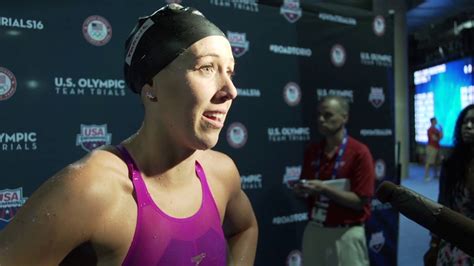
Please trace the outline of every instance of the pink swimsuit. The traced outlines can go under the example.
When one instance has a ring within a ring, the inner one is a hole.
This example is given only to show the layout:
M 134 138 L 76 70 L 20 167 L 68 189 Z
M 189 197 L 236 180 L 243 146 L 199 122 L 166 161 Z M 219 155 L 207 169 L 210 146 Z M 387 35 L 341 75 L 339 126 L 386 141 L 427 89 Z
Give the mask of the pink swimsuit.
M 205 174 L 200 164 L 196 162 L 195 169 L 201 183 L 202 191 L 202 204 L 197 213 L 187 218 L 173 218 L 162 211 L 153 201 L 147 190 L 143 179 L 135 163 L 125 148 L 119 144 L 118 148 L 129 169 L 129 174 L 134 186 L 134 195 L 137 202 L 138 210 L 136 227 L 132 242 L 122 266 L 146 266 L 151 265 L 162 266 L 179 266 L 184 265 L 217 266 L 226 265 L 226 240 L 223 233 L 218 210 L 207 183 Z

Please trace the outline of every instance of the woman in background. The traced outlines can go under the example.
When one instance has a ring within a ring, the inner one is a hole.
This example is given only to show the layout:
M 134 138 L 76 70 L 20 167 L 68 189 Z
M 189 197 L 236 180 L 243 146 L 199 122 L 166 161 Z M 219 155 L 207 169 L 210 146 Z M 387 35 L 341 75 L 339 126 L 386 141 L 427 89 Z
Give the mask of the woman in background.
M 463 109 L 459 115 L 455 125 L 454 140 L 454 147 L 450 156 L 443 162 L 441 171 L 440 180 L 439 195 L 438 202 L 460 213 L 469 218 L 474 219 L 474 103 Z M 474 258 L 469 256 L 457 247 L 443 240 L 433 236 L 430 244 L 430 248 L 425 255 L 425 265 L 449 265 L 470 266 L 474 265 Z

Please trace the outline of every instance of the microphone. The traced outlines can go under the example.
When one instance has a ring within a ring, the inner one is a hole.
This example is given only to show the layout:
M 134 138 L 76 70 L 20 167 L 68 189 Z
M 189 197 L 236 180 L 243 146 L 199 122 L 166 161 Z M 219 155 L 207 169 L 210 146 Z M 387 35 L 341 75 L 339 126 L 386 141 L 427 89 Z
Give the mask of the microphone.
M 409 189 L 399 186 L 387 181 L 383 181 L 376 191 L 376 197 L 383 203 L 388 202 L 397 210 L 408 218 L 414 221 L 420 225 L 428 229 L 439 237 L 458 247 L 466 253 L 474 257 L 474 246 L 471 241 L 474 239 L 474 221 L 467 217 L 427 198 Z

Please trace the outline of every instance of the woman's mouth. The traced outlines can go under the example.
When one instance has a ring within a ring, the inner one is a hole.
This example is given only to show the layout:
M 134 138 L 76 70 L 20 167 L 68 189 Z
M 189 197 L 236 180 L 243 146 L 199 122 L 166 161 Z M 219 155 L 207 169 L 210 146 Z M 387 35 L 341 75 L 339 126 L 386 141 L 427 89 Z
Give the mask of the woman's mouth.
M 207 111 L 203 113 L 204 119 L 210 126 L 214 128 L 219 129 L 223 128 L 225 119 L 226 113 L 221 111 Z

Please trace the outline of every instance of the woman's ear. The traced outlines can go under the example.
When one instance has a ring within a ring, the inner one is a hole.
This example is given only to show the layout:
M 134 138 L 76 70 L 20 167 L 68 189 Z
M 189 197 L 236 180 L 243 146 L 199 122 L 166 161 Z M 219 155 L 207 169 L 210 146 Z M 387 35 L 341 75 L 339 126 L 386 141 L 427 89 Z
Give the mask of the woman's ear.
M 146 83 L 142 88 L 141 95 L 142 93 L 142 99 L 154 102 L 157 102 L 157 98 L 155 93 L 155 89 L 153 85 L 148 83 Z M 152 83 L 153 83 L 153 81 L 149 82 Z

